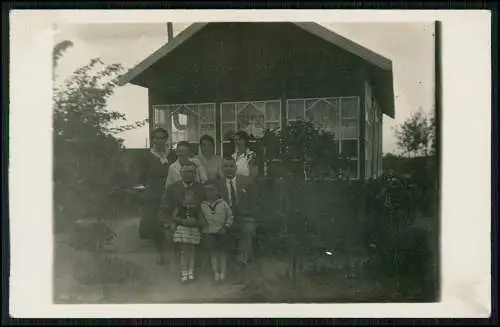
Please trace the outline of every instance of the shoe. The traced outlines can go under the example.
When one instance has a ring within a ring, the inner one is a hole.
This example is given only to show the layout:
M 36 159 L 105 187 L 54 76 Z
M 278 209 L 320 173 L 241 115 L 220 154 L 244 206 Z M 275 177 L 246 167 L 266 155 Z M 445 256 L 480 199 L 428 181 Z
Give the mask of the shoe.
M 187 277 L 189 281 L 193 281 L 195 279 L 194 277 L 194 273 L 192 272 L 188 272 L 188 273 Z
M 184 272 L 182 272 L 181 276 L 181 280 L 184 284 L 185 283 L 188 281 L 188 274 Z

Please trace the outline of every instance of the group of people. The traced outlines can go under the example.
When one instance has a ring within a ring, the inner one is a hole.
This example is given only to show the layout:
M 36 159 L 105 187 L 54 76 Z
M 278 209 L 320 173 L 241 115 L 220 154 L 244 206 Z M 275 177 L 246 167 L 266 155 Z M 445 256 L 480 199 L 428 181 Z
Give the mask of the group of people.
M 255 153 L 248 148 L 249 135 L 242 131 L 234 133 L 235 152 L 224 159 L 215 153 L 215 141 L 211 136 L 205 135 L 201 137 L 199 144 L 200 149 L 199 154 L 193 156 L 189 142 L 178 142 L 175 151 L 175 159 L 171 158 L 167 148 L 168 132 L 161 127 L 153 131 L 151 152 L 143 177 L 147 188 L 143 219 L 140 226 L 141 237 L 152 239 L 158 252 L 158 264 L 165 264 L 173 255 L 179 258 L 180 276 L 182 282 L 189 282 L 195 280 L 196 254 L 201 246 L 209 252 L 214 281 L 218 283 L 227 281 L 229 268 L 234 268 L 229 275 L 237 280 L 243 280 L 252 254 L 252 241 L 257 226 L 255 210 L 258 196 L 254 181 L 257 174 Z

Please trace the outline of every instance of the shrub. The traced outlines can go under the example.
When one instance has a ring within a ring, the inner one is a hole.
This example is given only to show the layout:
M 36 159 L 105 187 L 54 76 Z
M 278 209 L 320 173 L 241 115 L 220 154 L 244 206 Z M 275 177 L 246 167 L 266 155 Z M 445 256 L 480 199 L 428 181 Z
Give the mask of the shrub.
M 54 193 L 56 230 L 60 229 L 61 222 L 65 220 L 75 221 L 85 217 L 93 217 L 112 214 L 125 199 L 125 190 L 128 186 L 128 181 L 121 161 L 122 140 L 116 138 L 110 133 L 112 122 L 125 118 L 122 114 L 108 110 L 107 101 L 112 94 L 116 85 L 118 76 L 122 70 L 121 65 L 116 64 L 105 66 L 100 59 L 92 59 L 90 63 L 78 69 L 61 85 L 55 85 L 53 98 L 54 142 Z

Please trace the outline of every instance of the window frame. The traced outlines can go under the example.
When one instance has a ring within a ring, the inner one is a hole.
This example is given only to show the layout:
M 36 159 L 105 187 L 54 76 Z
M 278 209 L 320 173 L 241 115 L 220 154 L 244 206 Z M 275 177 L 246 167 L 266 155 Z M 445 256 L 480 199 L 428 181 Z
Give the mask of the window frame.
M 224 144 L 228 144 L 232 141 L 224 139 L 223 125 L 228 124 L 233 124 L 234 130 L 235 132 L 239 130 L 238 121 L 238 116 L 239 112 L 237 106 L 238 105 L 245 105 L 240 111 L 245 109 L 247 106 L 252 105 L 257 108 L 253 103 L 264 103 L 264 128 L 267 123 L 275 123 L 279 122 L 279 128 L 281 129 L 283 124 L 282 117 L 282 103 L 281 99 L 269 99 L 267 100 L 258 100 L 236 101 L 229 101 L 221 102 L 219 106 L 220 117 L 220 132 L 221 156 L 224 157 Z M 275 120 L 266 120 L 267 106 L 268 103 L 277 103 L 279 106 L 279 121 Z M 230 121 L 223 120 L 223 105 L 234 105 L 234 120 Z
M 360 96 L 334 96 L 324 97 L 294 98 L 286 99 L 286 111 L 285 115 L 287 124 L 289 122 L 301 120 L 301 119 L 290 118 L 290 105 L 292 102 L 301 101 L 303 105 L 303 120 L 307 120 L 306 115 L 308 108 L 306 108 L 306 101 L 311 100 L 322 101 L 334 100 L 338 101 L 339 112 L 338 117 L 339 134 L 334 136 L 338 143 L 337 151 L 340 156 L 342 153 L 342 140 L 355 140 L 357 144 L 357 158 L 351 157 L 347 160 L 357 161 L 357 177 L 350 177 L 351 180 L 360 180 L 360 107 Z M 344 138 L 342 124 L 344 120 L 357 120 L 357 136 Z M 356 113 L 355 117 L 344 117 L 343 112 L 343 100 L 348 100 L 346 99 L 352 100 L 354 99 L 356 103 Z
M 195 113 L 200 119 L 200 106 L 209 105 L 212 107 L 213 113 L 213 136 L 216 144 L 218 144 L 217 127 L 217 107 L 215 102 L 202 102 L 200 103 L 188 103 L 166 104 L 162 104 L 152 105 L 154 116 L 155 121 L 153 122 L 154 128 L 161 127 L 162 125 L 167 125 L 167 130 L 169 134 L 169 138 L 167 144 L 172 148 L 177 142 L 173 142 L 173 127 L 172 116 L 175 112 L 179 111 L 181 107 L 195 106 Z M 198 119 L 197 127 L 197 131 L 198 139 L 193 141 L 188 138 L 187 141 L 192 144 L 196 144 L 199 145 L 199 139 L 204 135 L 201 135 L 201 129 L 202 121 Z M 179 107 L 175 110 L 169 110 L 173 107 Z M 163 114 L 163 123 L 161 121 L 161 117 Z

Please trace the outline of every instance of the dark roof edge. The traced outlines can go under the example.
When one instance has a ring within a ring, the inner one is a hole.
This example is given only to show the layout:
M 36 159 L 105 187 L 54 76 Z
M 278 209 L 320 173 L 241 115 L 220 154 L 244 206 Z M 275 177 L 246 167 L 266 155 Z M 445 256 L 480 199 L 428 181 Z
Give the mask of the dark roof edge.
M 303 23 L 291 22 L 295 25 L 320 38 L 345 50 L 386 71 L 392 71 L 392 62 L 388 59 L 350 40 L 316 23 L 307 22 Z M 122 86 L 132 81 L 144 71 L 156 62 L 183 43 L 192 36 L 210 23 L 194 23 L 185 29 L 170 41 L 120 77 L 117 85 Z
M 194 23 L 186 28 L 170 41 L 168 42 L 142 61 L 119 78 L 118 85 L 121 86 L 133 81 L 135 78 L 148 68 L 167 54 L 176 48 L 208 24 L 209 23 Z
M 392 62 L 388 59 L 359 44 L 344 37 L 317 23 L 293 23 L 297 26 L 319 37 L 328 42 L 345 50 L 386 71 L 392 71 Z

